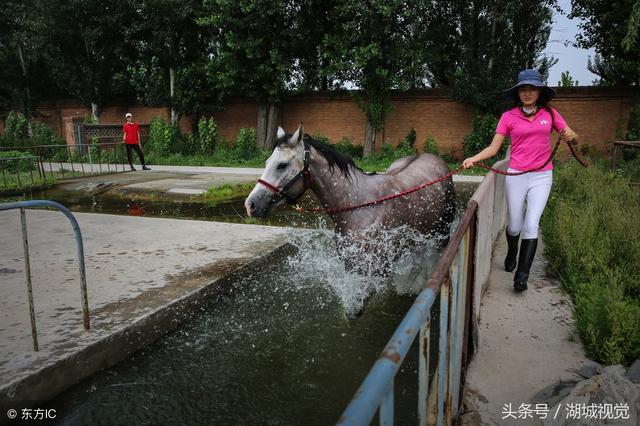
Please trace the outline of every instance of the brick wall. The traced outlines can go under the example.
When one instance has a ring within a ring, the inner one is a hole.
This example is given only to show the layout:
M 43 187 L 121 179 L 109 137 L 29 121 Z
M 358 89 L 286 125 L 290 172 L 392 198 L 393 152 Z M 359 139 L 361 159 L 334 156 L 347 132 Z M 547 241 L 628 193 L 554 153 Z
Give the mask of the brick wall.
M 442 152 L 453 151 L 460 156 L 462 139 L 472 128 L 473 109 L 451 100 L 443 90 L 433 89 L 394 94 L 392 98 L 394 108 L 377 137 L 379 149 L 381 140 L 397 144 L 412 127 L 416 130 L 418 148 L 422 147 L 428 135 L 434 136 Z M 583 144 L 587 144 L 602 152 L 607 148 L 606 142 L 616 140 L 616 130 L 626 128 L 629 111 L 634 101 L 634 94 L 629 88 L 578 87 L 557 89 L 557 96 L 553 103 L 570 125 L 579 135 Z M 365 117 L 348 94 L 305 94 L 288 97 L 281 105 L 281 124 L 289 133 L 296 129 L 300 122 L 304 123 L 306 133 L 324 135 L 334 143 L 346 136 L 360 145 L 364 139 Z M 253 100 L 236 98 L 227 101 L 223 110 L 203 115 L 212 115 L 217 122 L 220 135 L 227 141 L 234 141 L 241 127 L 256 127 L 258 106 Z M 56 101 L 42 104 L 38 110 L 40 117 L 36 120 L 46 123 L 70 143 L 75 143 L 72 121 L 91 115 L 89 106 L 70 101 Z M 132 112 L 139 123 L 148 124 L 155 115 L 169 119 L 168 108 L 133 105 L 123 102 L 105 106 L 101 113 L 101 123 L 107 124 L 124 123 L 124 112 Z M 193 117 L 186 116 L 180 120 L 181 131 L 191 132 Z M 0 119 L 0 132 L 3 128 L 4 122 Z

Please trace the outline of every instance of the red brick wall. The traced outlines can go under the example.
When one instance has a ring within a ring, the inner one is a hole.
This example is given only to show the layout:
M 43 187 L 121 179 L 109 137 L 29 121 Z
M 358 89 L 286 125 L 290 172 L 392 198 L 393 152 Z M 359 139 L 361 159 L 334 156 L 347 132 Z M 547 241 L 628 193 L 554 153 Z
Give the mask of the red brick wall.
M 434 89 L 395 94 L 392 98 L 394 108 L 387 119 L 384 129 L 379 132 L 377 147 L 384 141 L 396 144 L 413 128 L 417 131 L 417 146 L 420 150 L 429 134 L 434 137 L 443 153 L 453 151 L 460 156 L 463 136 L 472 128 L 473 109 L 449 99 L 443 90 Z M 616 130 L 626 128 L 629 111 L 633 103 L 634 93 L 628 88 L 579 87 L 573 88 L 557 89 L 557 96 L 553 103 L 570 125 L 580 135 L 581 143 L 591 145 L 600 151 L 607 149 L 606 143 L 616 139 Z M 289 133 L 296 129 L 300 122 L 304 123 L 306 133 L 324 135 L 334 143 L 346 136 L 360 145 L 364 138 L 365 118 L 349 94 L 305 94 L 288 97 L 281 106 L 281 124 Z M 217 122 L 219 133 L 228 143 L 234 141 L 242 127 L 256 127 L 258 105 L 252 100 L 236 98 L 227 101 L 223 110 L 211 113 Z M 41 105 L 38 111 L 42 116 L 36 120 L 44 122 L 70 143 L 76 142 L 69 124 L 74 117 L 90 116 L 90 107 L 73 101 L 58 101 Z M 132 112 L 139 123 L 148 124 L 154 116 L 161 116 L 169 120 L 168 108 L 133 105 L 123 102 L 105 106 L 101 113 L 101 124 L 123 123 L 125 111 Z M 187 116 L 181 119 L 180 125 L 183 132 L 190 132 L 194 117 Z M 0 131 L 4 126 L 4 120 L 0 120 Z

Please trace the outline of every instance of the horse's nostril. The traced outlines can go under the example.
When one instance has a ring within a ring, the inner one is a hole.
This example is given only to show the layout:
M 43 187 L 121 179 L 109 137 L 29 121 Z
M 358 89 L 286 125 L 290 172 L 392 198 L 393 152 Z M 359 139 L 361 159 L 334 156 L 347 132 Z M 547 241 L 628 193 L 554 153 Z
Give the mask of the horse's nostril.
M 249 208 L 251 212 L 255 211 L 255 203 L 253 201 L 249 201 Z

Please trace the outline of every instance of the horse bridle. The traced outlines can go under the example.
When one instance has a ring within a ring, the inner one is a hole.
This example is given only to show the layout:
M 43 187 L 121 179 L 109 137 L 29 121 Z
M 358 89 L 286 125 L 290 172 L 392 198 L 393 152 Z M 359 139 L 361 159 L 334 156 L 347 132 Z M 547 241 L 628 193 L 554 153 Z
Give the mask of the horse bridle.
M 298 180 L 303 179 L 304 190 L 305 190 L 311 187 L 312 179 L 311 173 L 309 169 L 309 163 L 310 151 L 309 146 L 306 140 L 304 140 L 303 169 L 298 173 L 285 185 L 279 188 L 262 179 L 258 179 L 257 183 L 261 184 L 273 192 L 276 197 L 272 202 L 273 204 L 285 198 L 287 202 L 291 204 L 297 200 L 289 196 L 288 191 L 292 186 L 296 184 Z

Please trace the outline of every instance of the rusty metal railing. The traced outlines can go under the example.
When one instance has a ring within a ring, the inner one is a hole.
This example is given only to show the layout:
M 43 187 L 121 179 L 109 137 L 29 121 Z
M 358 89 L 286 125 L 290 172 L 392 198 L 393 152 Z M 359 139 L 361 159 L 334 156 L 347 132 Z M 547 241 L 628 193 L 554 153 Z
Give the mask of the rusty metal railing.
M 431 276 L 391 338 L 339 420 L 338 425 L 366 425 L 370 423 L 379 409 L 380 425 L 392 425 L 394 421 L 394 379 L 418 332 L 420 336 L 418 381 L 419 385 L 418 425 L 435 424 L 439 426 L 452 424 L 460 411 L 461 390 L 469 358 L 469 329 L 474 281 L 475 231 L 478 203 L 471 199 L 462 219 Z M 431 383 L 429 383 L 429 354 L 431 350 L 431 310 L 440 294 L 438 365 Z
M 25 201 L 0 204 L 0 211 L 19 209 L 20 213 L 24 254 L 25 260 L 25 271 L 27 288 L 32 332 L 32 336 L 34 351 L 39 351 L 37 336 L 36 320 L 34 307 L 31 277 L 31 268 L 29 256 L 29 250 L 25 209 L 30 208 L 46 207 L 56 209 L 62 212 L 70 221 L 75 234 L 78 258 L 78 263 L 81 285 L 81 293 L 83 314 L 84 328 L 88 330 L 90 326 L 84 257 L 84 250 L 81 232 L 77 221 L 74 216 L 67 208 L 56 202 L 47 200 L 33 200 L 29 201 Z

